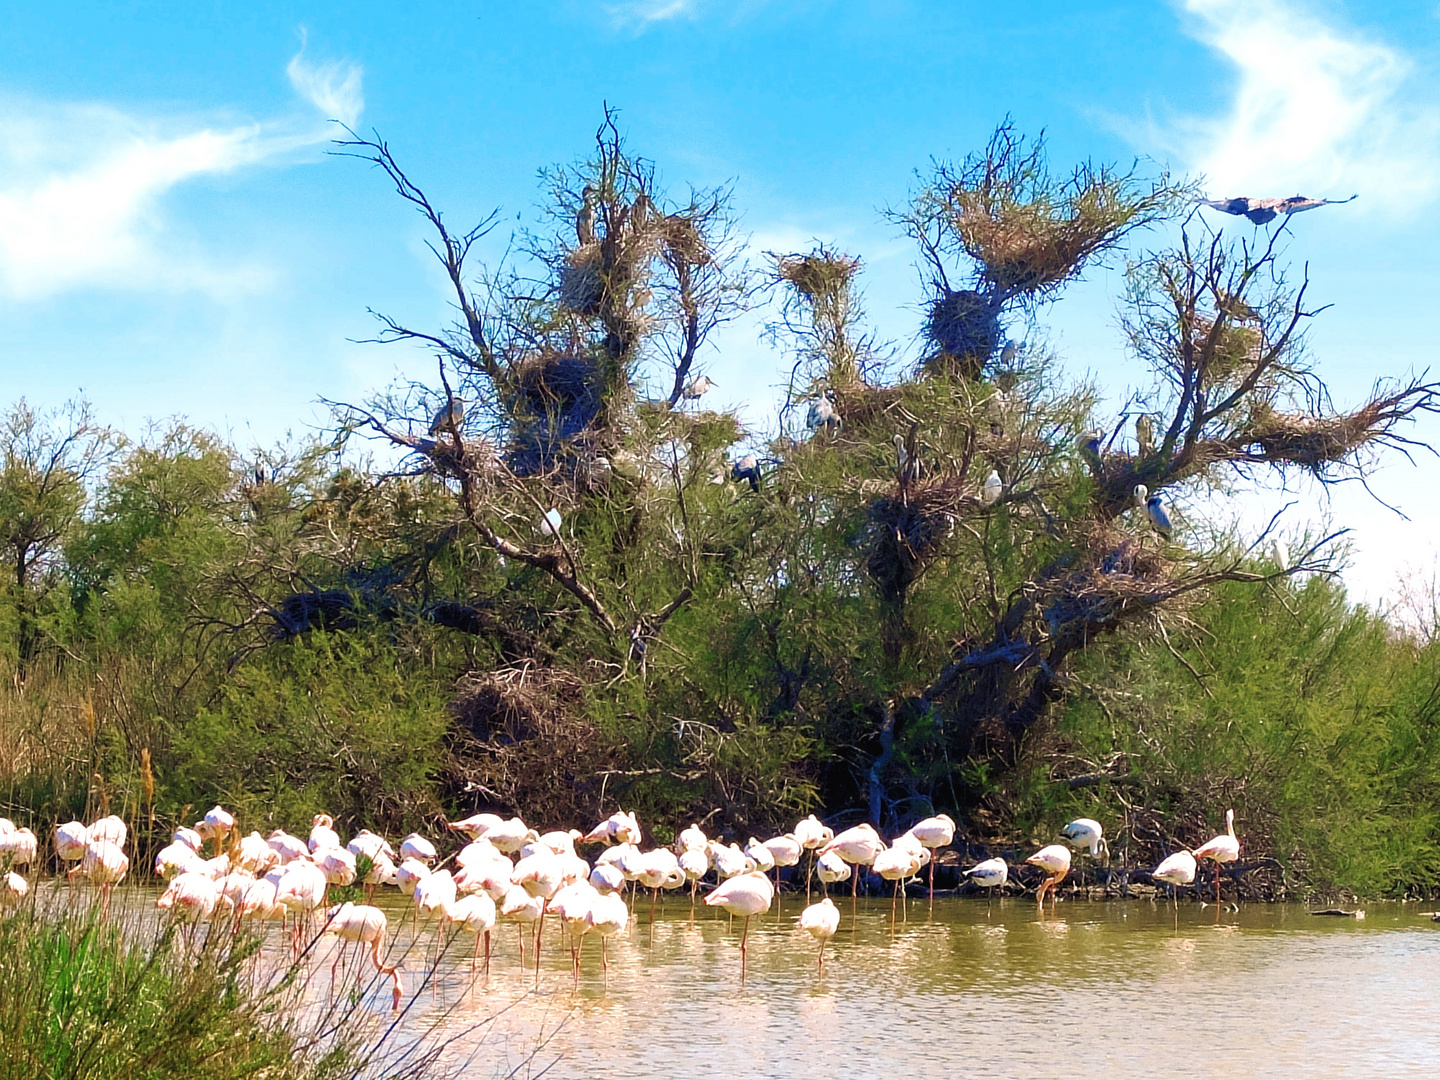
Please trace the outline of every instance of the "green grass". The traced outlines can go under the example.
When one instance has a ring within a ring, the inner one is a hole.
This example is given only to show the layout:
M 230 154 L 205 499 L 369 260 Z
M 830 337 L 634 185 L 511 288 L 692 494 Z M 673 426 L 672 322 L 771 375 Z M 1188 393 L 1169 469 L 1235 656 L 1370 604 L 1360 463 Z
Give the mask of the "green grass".
M 92 913 L 77 914 L 28 905 L 0 921 L 0 1080 L 149 1080 L 223 1080 L 253 1077 L 317 1079 L 354 1076 L 365 1060 L 358 1023 L 329 1025 L 329 1038 L 316 1039 L 316 1024 L 300 1020 L 296 981 L 282 979 L 277 987 L 258 987 L 251 973 L 257 942 L 243 939 L 234 945 L 206 942 L 193 951 L 169 933 L 147 940 L 122 920 L 102 921 Z

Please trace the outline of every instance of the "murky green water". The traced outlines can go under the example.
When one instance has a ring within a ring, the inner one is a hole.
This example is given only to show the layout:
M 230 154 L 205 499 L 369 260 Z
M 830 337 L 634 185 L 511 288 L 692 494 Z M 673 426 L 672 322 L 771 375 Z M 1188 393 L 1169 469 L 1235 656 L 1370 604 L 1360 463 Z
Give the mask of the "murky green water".
M 602 977 L 598 940 L 585 941 L 578 986 L 554 922 L 547 922 L 540 981 L 519 966 L 514 926 L 497 926 L 491 972 L 471 980 L 469 938 L 463 935 L 440 960 L 428 982 L 421 952 L 434 938 L 422 925 L 422 942 L 412 941 L 407 907 L 393 890 L 377 901 L 392 914 L 393 956 L 402 958 L 408 992 L 419 991 L 400 1022 L 403 1031 L 459 1032 L 492 1017 L 449 1049 L 451 1059 L 471 1058 L 468 1076 L 505 1076 L 546 1040 L 528 1071 L 554 1077 L 740 1077 L 1050 1076 L 1381 1077 L 1431 1075 L 1440 1065 L 1440 929 L 1413 905 L 1369 905 L 1365 921 L 1311 916 L 1299 906 L 1248 906 L 1237 913 L 1189 904 L 1064 901 L 1041 917 L 1031 902 L 937 901 L 933 913 L 912 901 L 908 920 L 892 927 L 888 901 L 839 902 L 844 918 L 818 975 L 813 941 L 793 928 L 803 900 L 785 896 L 783 916 L 751 920 L 746 980 L 740 981 L 739 922 L 673 898 L 649 926 L 647 900 L 638 904 L 639 924 L 629 937 L 611 939 L 608 984 Z M 376 1014 L 388 1011 L 388 984 L 374 984 Z

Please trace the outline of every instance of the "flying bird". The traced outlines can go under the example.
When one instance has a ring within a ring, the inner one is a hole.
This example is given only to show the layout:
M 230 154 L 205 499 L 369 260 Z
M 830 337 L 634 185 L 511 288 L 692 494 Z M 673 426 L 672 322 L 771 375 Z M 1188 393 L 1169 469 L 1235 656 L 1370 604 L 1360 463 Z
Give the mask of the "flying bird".
M 1156 493 L 1149 496 L 1146 502 L 1146 511 L 1154 528 L 1164 539 L 1169 540 L 1173 532 L 1173 526 L 1162 503 L 1160 494 Z
M 1281 214 L 1289 215 L 1323 206 L 1344 204 L 1354 200 L 1358 194 L 1342 200 L 1312 199 L 1297 195 L 1286 198 L 1264 198 L 1236 197 L 1212 200 L 1197 200 L 1198 204 L 1232 215 L 1247 217 L 1255 225 L 1265 225 Z

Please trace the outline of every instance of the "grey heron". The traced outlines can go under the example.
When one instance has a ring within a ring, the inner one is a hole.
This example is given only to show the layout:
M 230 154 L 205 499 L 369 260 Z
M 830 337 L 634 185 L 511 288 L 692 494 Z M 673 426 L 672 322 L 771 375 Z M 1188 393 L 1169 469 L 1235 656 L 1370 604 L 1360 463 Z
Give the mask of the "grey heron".
M 1146 507 L 1149 493 L 1148 488 L 1143 484 L 1137 484 L 1133 490 L 1133 494 L 1137 507 L 1143 508 Z
M 833 391 L 827 389 L 817 398 L 811 402 L 807 414 L 806 425 L 812 432 L 824 428 L 838 427 L 841 423 L 839 414 L 835 407 L 833 397 Z
M 582 191 L 582 203 L 577 215 L 576 222 L 577 240 L 582 247 L 595 242 L 595 190 L 587 184 Z
M 700 376 L 687 384 L 682 391 L 682 399 L 689 401 L 697 400 L 712 388 L 719 385 L 711 380 L 706 376 Z
M 1135 426 L 1137 442 L 1140 456 L 1145 457 L 1151 455 L 1155 449 L 1153 435 L 1153 424 L 1150 417 L 1144 413 L 1136 417 Z
M 1101 451 L 1104 435 L 1099 430 L 1089 430 L 1081 437 L 1078 444 L 1081 454 L 1097 466 L 1101 459 Z
M 453 427 L 458 428 L 464 421 L 464 406 L 461 400 L 452 396 L 447 401 L 434 415 L 428 429 L 427 434 L 434 436 Z
M 1146 511 L 1154 528 L 1164 539 L 1168 540 L 1172 537 L 1173 527 L 1169 517 L 1162 503 L 1160 495 L 1157 493 L 1149 496 L 1146 502 Z
M 1212 200 L 1197 200 L 1198 204 L 1229 214 L 1248 218 L 1255 225 L 1265 225 L 1281 214 L 1289 215 L 1327 205 L 1338 205 L 1353 201 L 1357 195 L 1342 200 L 1312 199 L 1297 195 L 1286 198 L 1264 198 L 1236 197 Z
M 731 477 L 733 481 L 738 482 L 742 480 L 748 481 L 753 491 L 758 492 L 760 488 L 760 480 L 761 476 L 759 462 L 756 456 L 752 454 L 748 454 L 735 461 L 731 467 Z

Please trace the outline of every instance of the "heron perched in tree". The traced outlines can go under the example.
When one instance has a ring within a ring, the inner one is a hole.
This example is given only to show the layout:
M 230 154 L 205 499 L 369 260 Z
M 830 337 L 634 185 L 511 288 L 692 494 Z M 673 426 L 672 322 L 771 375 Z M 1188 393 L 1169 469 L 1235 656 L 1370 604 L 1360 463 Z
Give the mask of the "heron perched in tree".
M 1149 494 L 1148 488 L 1143 484 L 1137 484 L 1133 490 L 1133 494 L 1137 507 L 1145 508 Z
M 1151 418 L 1144 413 L 1136 417 L 1135 428 L 1140 457 L 1147 457 L 1155 452 L 1153 433 L 1153 424 Z
M 1086 431 L 1079 441 L 1079 447 L 1081 454 L 1098 467 L 1101 460 L 1101 451 L 1104 437 L 1102 432 L 1096 430 Z
M 1017 343 L 1013 342 L 1007 342 L 1001 351 L 1000 364 L 1007 367 L 1012 364 L 1018 352 L 1019 347 Z
M 581 197 L 581 205 L 577 213 L 576 224 L 577 240 L 581 246 L 589 245 L 595 241 L 595 190 L 587 184 L 582 190 Z
M 1003 493 L 1003 482 L 997 470 L 992 469 L 981 488 L 980 498 L 982 505 L 986 507 L 992 506 L 999 500 Z
M 748 481 L 753 491 L 758 492 L 760 487 L 761 472 L 759 462 L 756 456 L 748 453 L 731 464 L 731 479 L 736 482 Z
M 707 377 L 702 375 L 692 380 L 683 387 L 681 396 L 683 400 L 692 401 L 698 400 L 710 389 L 719 385 Z
M 808 409 L 806 423 L 808 430 L 817 431 L 822 428 L 828 429 L 840 427 L 841 419 L 834 403 L 833 391 L 827 388 L 820 396 L 812 401 Z
M 1327 205 L 1345 204 L 1356 199 L 1357 194 L 1342 200 L 1312 199 L 1297 195 L 1286 198 L 1264 198 L 1236 197 L 1212 200 L 1197 200 L 1198 204 L 1232 215 L 1247 217 L 1254 224 L 1263 225 L 1272 221 L 1280 214 L 1288 215 Z
M 441 432 L 460 427 L 464 420 L 464 409 L 463 402 L 452 396 L 447 401 L 434 415 L 428 430 L 428 435 L 435 436 Z
M 1288 552 L 1286 547 L 1279 537 L 1272 538 L 1272 558 L 1280 570 L 1288 570 L 1290 565 Z
M 1164 539 L 1170 540 L 1173 532 L 1173 527 L 1169 517 L 1162 503 L 1160 493 L 1149 495 L 1146 501 L 1146 510 L 1153 527 Z

